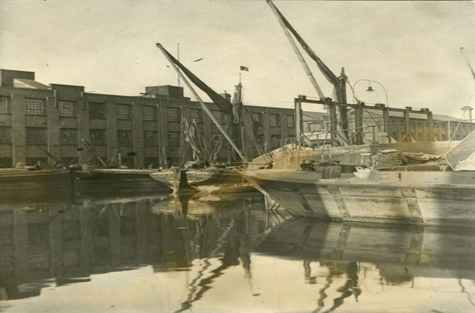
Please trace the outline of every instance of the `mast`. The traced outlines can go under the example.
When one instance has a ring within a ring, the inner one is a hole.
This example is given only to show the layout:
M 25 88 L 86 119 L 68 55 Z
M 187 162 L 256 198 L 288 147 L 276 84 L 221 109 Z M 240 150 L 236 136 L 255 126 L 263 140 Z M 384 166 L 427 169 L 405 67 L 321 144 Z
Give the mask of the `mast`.
M 297 56 L 307 76 L 321 99 L 325 99 L 324 93 L 316 81 L 310 69 L 304 59 L 301 53 L 296 44 L 292 38 L 279 12 L 271 0 L 267 0 L 267 2 L 276 16 L 277 19 L 282 28 L 284 33 L 288 39 L 290 44 Z
M 245 159 L 242 153 L 227 133 L 213 115 L 209 109 L 202 100 L 188 81 L 186 77 L 181 72 L 176 65 L 171 59 L 161 44 L 157 43 L 156 46 L 160 49 L 167 59 L 172 67 L 183 81 L 186 86 L 200 104 L 201 107 L 215 124 L 220 131 L 232 147 L 244 162 Z

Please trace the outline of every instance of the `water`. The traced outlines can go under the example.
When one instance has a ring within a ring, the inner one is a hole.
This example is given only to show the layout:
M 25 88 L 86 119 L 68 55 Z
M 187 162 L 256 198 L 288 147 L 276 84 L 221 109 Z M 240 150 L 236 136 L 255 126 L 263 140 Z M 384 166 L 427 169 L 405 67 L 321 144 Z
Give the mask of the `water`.
M 266 211 L 263 197 L 256 193 L 230 197 L 206 196 L 188 199 L 164 195 L 121 198 L 104 198 L 3 204 L 0 211 L 0 311 L 11 312 L 334 312 L 475 312 L 475 234 L 472 230 L 426 227 L 402 227 L 349 224 L 332 224 L 311 220 L 290 218 L 284 211 Z

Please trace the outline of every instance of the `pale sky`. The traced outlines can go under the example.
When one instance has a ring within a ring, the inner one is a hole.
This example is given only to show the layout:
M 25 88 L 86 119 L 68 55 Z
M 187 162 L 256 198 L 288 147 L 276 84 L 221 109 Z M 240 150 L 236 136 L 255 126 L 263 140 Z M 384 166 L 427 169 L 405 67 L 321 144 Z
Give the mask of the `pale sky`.
M 246 66 L 250 70 L 242 74 L 246 104 L 265 106 L 292 107 L 294 98 L 300 94 L 317 97 L 274 15 L 264 0 L 216 1 L 190 0 L 143 0 L 139 1 L 117 0 L 0 0 L 0 68 L 34 71 L 39 82 L 84 85 L 89 92 L 129 95 L 138 95 L 147 85 L 177 85 L 177 77 L 155 45 L 158 41 L 174 55 L 177 51 L 177 43 L 180 43 L 180 61 L 217 92 L 232 92 L 239 79 L 239 66 Z M 390 106 L 402 108 L 406 106 L 417 108 L 428 107 L 436 113 L 462 117 L 460 108 L 468 104 L 475 106 L 475 81 L 460 51 L 463 46 L 468 57 L 475 66 L 475 4 L 471 2 L 400 2 L 298 1 L 274 1 L 281 11 L 322 60 L 338 75 L 344 66 L 351 83 L 364 79 L 378 81 L 386 88 Z M 366 93 L 367 83 L 361 82 L 355 87 L 359 97 L 368 103 L 386 102 L 384 91 L 374 83 L 375 94 Z M 332 87 L 319 72 L 317 67 L 309 60 L 310 65 L 326 96 L 332 96 Z

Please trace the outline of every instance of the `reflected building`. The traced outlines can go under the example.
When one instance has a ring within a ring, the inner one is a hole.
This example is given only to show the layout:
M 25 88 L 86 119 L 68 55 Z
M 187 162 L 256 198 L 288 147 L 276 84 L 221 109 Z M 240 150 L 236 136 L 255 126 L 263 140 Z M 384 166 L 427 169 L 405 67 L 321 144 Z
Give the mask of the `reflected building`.
M 0 212 L 0 300 L 18 299 L 40 295 L 41 289 L 52 284 L 58 286 L 89 281 L 91 275 L 133 269 L 151 264 L 155 271 L 189 270 L 192 260 L 198 258 L 227 256 L 229 246 L 234 249 L 232 265 L 240 264 L 237 260 L 241 239 L 254 237 L 265 231 L 265 212 L 241 205 L 243 201 L 237 200 L 236 206 L 216 216 L 209 214 L 198 215 L 188 218 L 178 209 L 172 214 L 155 214 L 151 208 L 158 204 L 171 202 L 170 197 L 137 200 L 85 200 L 79 203 L 69 203 L 65 202 L 45 205 L 29 205 L 4 207 Z M 262 200 L 258 194 L 257 204 Z

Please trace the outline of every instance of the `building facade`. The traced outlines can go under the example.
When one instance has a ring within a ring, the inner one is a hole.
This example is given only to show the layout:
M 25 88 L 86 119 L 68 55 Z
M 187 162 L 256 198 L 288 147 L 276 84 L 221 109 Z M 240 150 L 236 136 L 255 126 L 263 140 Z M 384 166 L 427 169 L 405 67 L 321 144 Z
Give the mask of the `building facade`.
M 221 136 L 218 128 L 202 110 L 199 103 L 183 96 L 183 88 L 174 86 L 156 86 L 146 87 L 145 93 L 139 96 L 110 95 L 86 92 L 84 86 L 77 86 L 56 84 L 44 85 L 35 81 L 35 72 L 5 70 L 1 69 L 0 74 L 1 81 L 0 92 L 0 167 L 6 168 L 15 166 L 19 163 L 31 164 L 38 161 L 53 164 L 59 161 L 69 164 L 92 164 L 104 161 L 114 164 L 120 158 L 123 164 L 134 168 L 166 166 L 181 160 L 183 156 L 189 161 L 192 157 L 191 149 L 187 149 L 183 134 L 182 119 L 196 122 L 198 135 L 204 146 L 212 148 L 214 143 L 218 150 L 218 161 L 229 161 L 233 154 L 229 145 L 225 143 L 218 145 Z M 250 113 L 254 121 L 254 135 L 246 135 L 242 137 L 245 154 L 250 158 L 279 147 L 286 138 L 295 136 L 294 110 L 290 109 L 252 106 L 246 106 L 246 111 Z M 213 103 L 207 103 L 217 121 L 226 126 L 229 117 L 221 112 Z
M 417 111 L 410 107 L 404 109 L 386 110 L 384 104 L 378 104 L 372 107 L 364 106 L 361 114 L 362 124 L 358 129 L 356 125 L 355 109 L 351 108 L 348 111 L 348 119 L 349 135 L 352 145 L 359 129 L 361 133 L 364 143 L 377 143 L 382 140 L 381 133 L 385 141 L 391 139 L 392 142 L 459 141 L 463 139 L 475 130 L 475 123 L 469 120 L 464 120 L 455 118 L 445 115 L 433 114 L 429 109 L 422 109 Z M 328 112 L 303 112 L 303 131 L 307 137 L 317 141 L 329 140 L 328 132 L 330 131 L 330 117 Z

